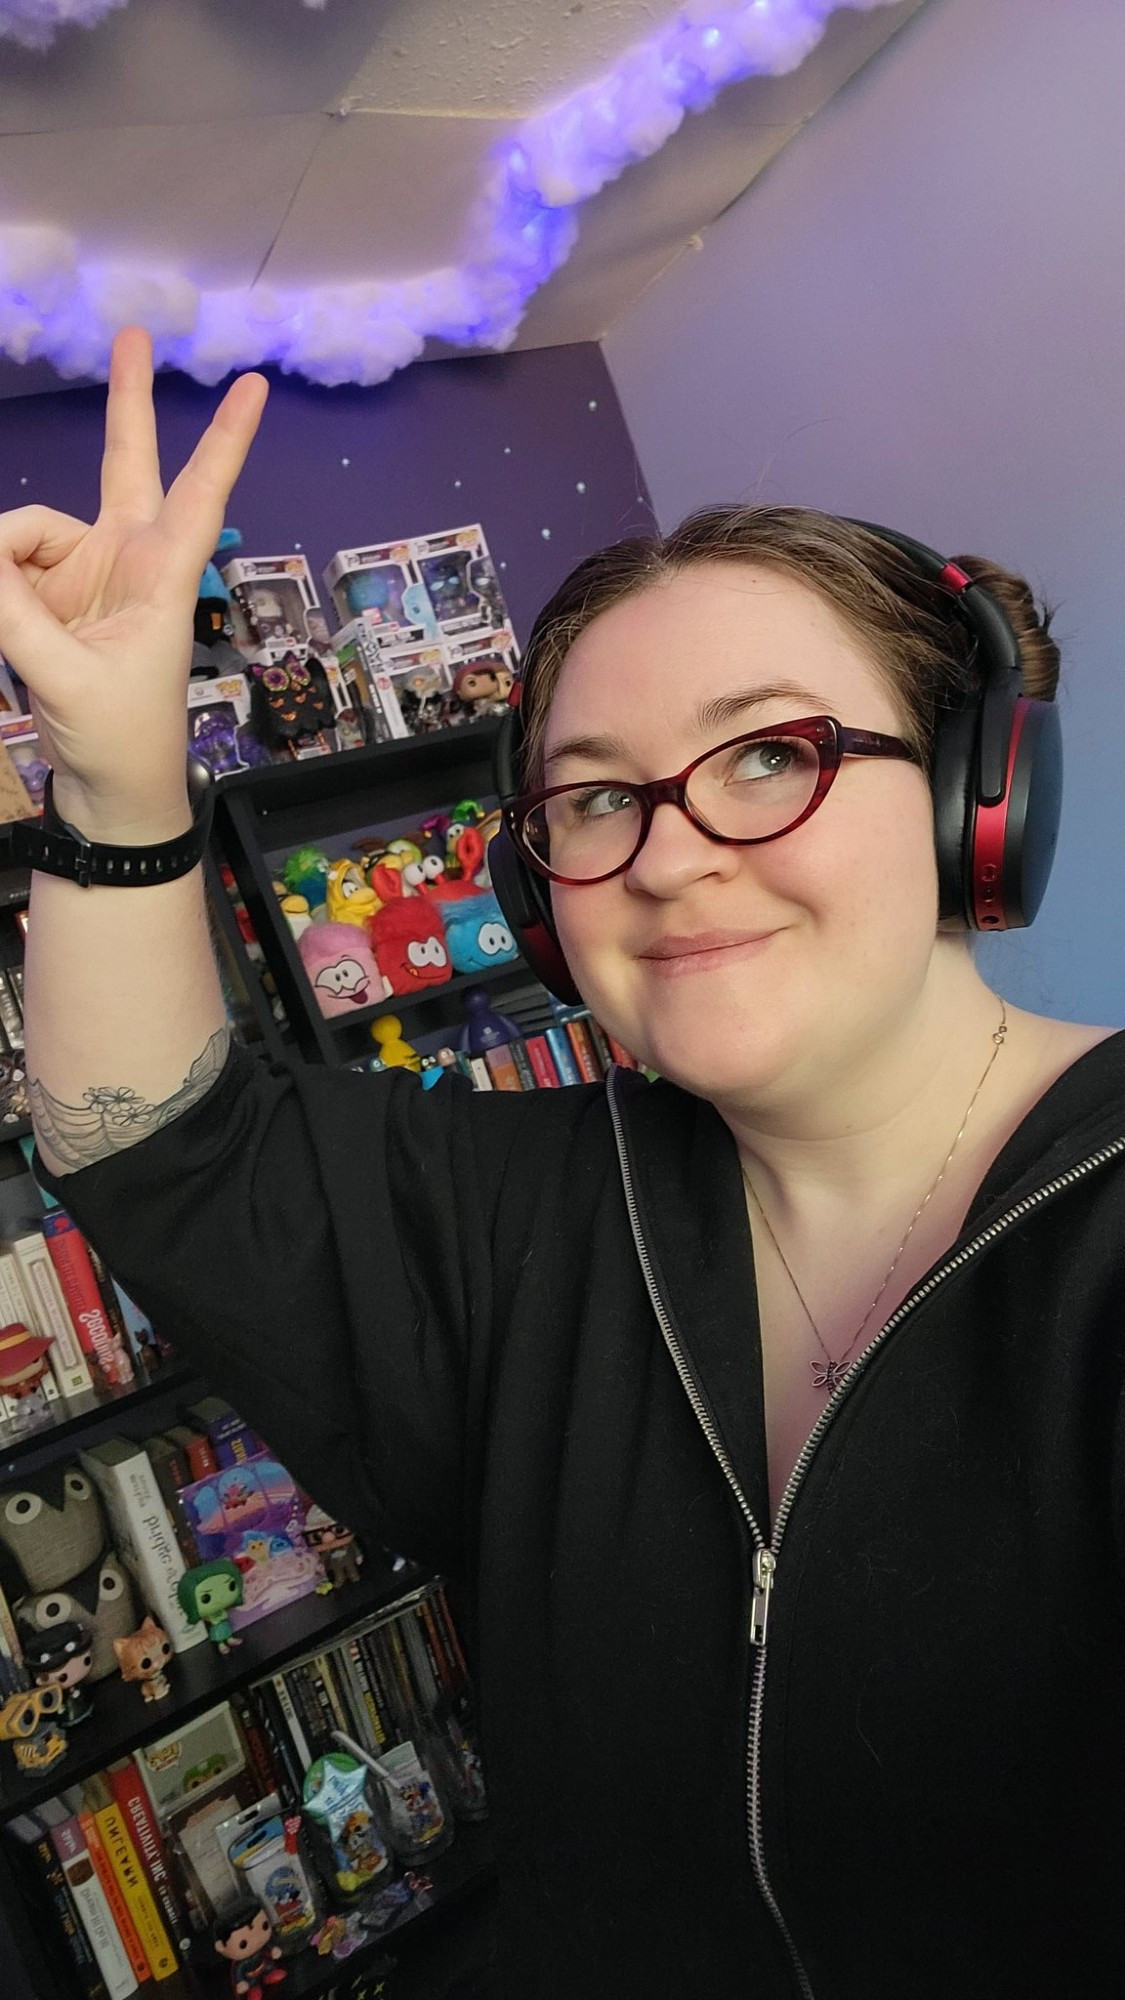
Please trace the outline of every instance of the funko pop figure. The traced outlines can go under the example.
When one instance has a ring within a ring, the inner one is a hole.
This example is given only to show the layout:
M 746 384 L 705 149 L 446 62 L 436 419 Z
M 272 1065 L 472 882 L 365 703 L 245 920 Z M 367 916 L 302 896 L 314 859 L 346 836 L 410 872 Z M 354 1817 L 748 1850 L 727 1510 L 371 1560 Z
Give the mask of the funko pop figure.
M 114 1649 L 123 1681 L 140 1681 L 143 1699 L 147 1702 L 162 1700 L 171 1692 L 165 1669 L 172 1656 L 172 1647 L 167 1633 L 149 1614 L 136 1631 L 114 1641 Z
M 234 1633 L 228 1614 L 243 1602 L 242 1576 L 236 1564 L 229 1557 L 220 1557 L 186 1571 L 177 1583 L 177 1595 L 182 1610 L 189 1623 L 204 1622 L 209 1640 L 223 1653 L 242 1642 Z
M 92 1635 L 88 1626 L 76 1620 L 66 1620 L 25 1639 L 23 1648 L 26 1667 L 31 1673 L 36 1687 L 58 1686 L 64 1695 L 62 1720 L 67 1728 L 87 1719 L 92 1712 L 93 1705 L 89 1692 L 83 1684 L 89 1675 L 93 1661 L 92 1650 Z
M 52 1768 L 67 1752 L 67 1739 L 58 1719 L 66 1705 L 63 1687 L 52 1685 L 15 1693 L 0 1708 L 0 1741 L 11 1742 L 18 1770 L 30 1776 L 36 1776 Z
M 285 1968 L 277 1963 L 282 1957 L 281 1949 L 276 1943 L 271 1922 L 266 1910 L 256 1902 L 247 1901 L 215 1920 L 212 1931 L 213 1950 L 229 1965 L 231 1993 L 241 2000 L 261 2000 L 262 1987 L 279 1983 L 288 1977 Z
M 322 1508 L 314 1506 L 307 1515 L 302 1533 L 306 1544 L 318 1553 L 326 1567 L 329 1588 L 359 1581 L 363 1555 L 356 1542 L 354 1532 L 344 1524 L 334 1520 Z

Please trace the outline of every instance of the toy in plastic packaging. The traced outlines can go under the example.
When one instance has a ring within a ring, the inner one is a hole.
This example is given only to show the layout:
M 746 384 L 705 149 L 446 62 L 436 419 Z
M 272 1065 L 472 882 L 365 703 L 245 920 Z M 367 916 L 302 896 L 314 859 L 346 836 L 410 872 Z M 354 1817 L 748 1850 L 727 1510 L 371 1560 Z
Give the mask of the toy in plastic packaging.
M 416 1737 L 406 1738 L 377 1759 L 341 1731 L 333 1731 L 334 1739 L 379 1777 L 389 1815 L 390 1837 L 395 1853 L 408 1864 L 443 1851 L 453 1839 L 454 1830 L 436 1774 L 436 1762 L 427 1749 L 420 1720 L 416 1717 Z
M 300 1817 L 275 1814 L 258 1822 L 230 1843 L 228 1859 L 253 1896 L 265 1907 L 281 1950 L 287 1956 L 301 1949 L 319 1928 L 322 1910 L 315 1880 L 301 1853 Z
M 362 1762 L 337 1750 L 315 1760 L 304 1777 L 302 1800 L 318 1867 L 338 1903 L 348 1904 L 389 1881 L 394 1872 L 386 1804 Z M 389 1816 L 395 1817 L 392 1801 Z

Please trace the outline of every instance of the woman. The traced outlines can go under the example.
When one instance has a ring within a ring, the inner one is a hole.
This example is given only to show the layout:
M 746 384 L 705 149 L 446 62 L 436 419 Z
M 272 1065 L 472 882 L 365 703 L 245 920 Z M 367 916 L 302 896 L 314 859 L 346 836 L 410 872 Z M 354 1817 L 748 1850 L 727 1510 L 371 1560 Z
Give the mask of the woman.
M 551 909 L 571 972 L 600 1019 L 668 1079 L 519 1097 L 419 1091 L 410 1078 L 267 1070 L 228 1045 L 196 871 L 133 893 L 36 877 L 27 975 L 29 1064 L 44 1175 L 148 1310 L 338 1518 L 463 1576 L 470 1595 L 503 1895 L 498 1995 L 811 1995 L 822 2000 L 1120 1992 L 1125 1964 L 1113 1917 L 1122 1866 L 1121 1292 L 1125 1181 L 1125 1037 L 1005 1007 L 940 912 L 928 770 L 935 704 L 973 689 L 973 650 L 955 603 L 891 546 L 843 522 L 781 513 L 710 517 L 664 551 L 626 547 L 588 564 L 542 618 L 531 648 L 524 802 L 510 817 L 530 866 L 552 869 Z M 261 406 L 254 378 L 237 385 L 162 505 L 143 339 L 126 337 L 114 357 L 103 515 L 92 530 L 28 509 L 3 523 L 0 643 L 33 689 L 63 816 L 94 840 L 138 847 L 185 834 L 182 713 L 192 591 Z M 1028 693 L 1051 696 L 1055 656 L 1022 586 L 990 571 L 1020 624 Z M 681 802 L 645 815 L 641 786 L 692 767 Z M 143 723 L 125 742 L 118 716 L 135 703 Z

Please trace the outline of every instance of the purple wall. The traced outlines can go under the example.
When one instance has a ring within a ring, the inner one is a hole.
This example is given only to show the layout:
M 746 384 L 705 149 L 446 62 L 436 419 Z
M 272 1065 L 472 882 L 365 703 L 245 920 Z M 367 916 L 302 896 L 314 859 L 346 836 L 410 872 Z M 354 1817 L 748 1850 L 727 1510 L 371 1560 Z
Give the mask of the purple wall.
M 229 520 L 242 530 L 248 555 L 280 554 L 302 545 L 317 579 L 335 549 L 482 521 L 522 643 L 539 606 L 578 559 L 603 543 L 652 525 L 647 493 L 599 347 L 585 343 L 489 357 L 418 364 L 377 388 L 318 389 L 291 377 L 276 376 L 261 433 L 230 505 Z M 0 401 L 0 511 L 35 499 L 87 519 L 96 505 L 104 392 L 83 388 Z M 156 384 L 164 476 L 175 476 L 220 395 L 178 375 L 165 375 Z

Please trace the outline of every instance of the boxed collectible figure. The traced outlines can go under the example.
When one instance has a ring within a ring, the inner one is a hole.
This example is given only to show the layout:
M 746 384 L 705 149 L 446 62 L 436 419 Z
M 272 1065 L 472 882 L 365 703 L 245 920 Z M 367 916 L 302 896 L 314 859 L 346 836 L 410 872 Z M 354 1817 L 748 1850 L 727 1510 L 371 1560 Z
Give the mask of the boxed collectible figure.
M 395 629 L 418 627 L 420 637 L 436 636 L 434 615 L 406 541 L 398 541 L 337 552 L 323 574 L 342 624 L 361 617 L 374 626 Z
M 187 688 L 189 749 L 207 765 L 215 777 L 270 762 L 268 753 L 254 735 L 250 722 L 251 697 L 246 679 L 240 672 L 208 680 L 191 680 Z
M 15 714 L 0 719 L 0 739 L 16 781 L 10 788 L 12 796 L 7 796 L 9 786 L 5 787 L 4 811 L 6 817 L 29 817 L 42 810 L 44 789 L 50 766 L 42 755 L 34 721 L 29 715 Z M 21 792 L 26 794 L 26 804 L 19 798 Z
M 411 554 L 442 634 L 446 636 L 481 628 L 497 630 L 510 622 L 497 574 L 480 524 L 474 524 L 411 539 Z
M 390 632 L 382 633 L 364 617 L 357 617 L 335 635 L 334 646 L 340 674 L 350 707 L 363 717 L 366 742 L 377 743 L 410 734 L 387 665 L 393 654 Z
M 319 647 L 328 643 L 327 627 L 306 558 L 300 554 L 233 559 L 221 572 L 231 594 L 236 641 L 243 649 L 303 646 Z
M 439 641 L 425 645 L 392 647 L 385 655 L 385 670 L 391 681 L 408 733 L 415 734 L 445 726 L 456 720 L 467 720 L 468 711 L 460 707 L 453 694 L 451 673 L 447 662 L 445 649 Z
M 302 1533 L 309 1503 L 284 1467 L 266 1451 L 220 1470 L 180 1491 L 180 1504 L 204 1564 L 220 1556 L 232 1559 L 242 1574 L 243 1601 L 229 1612 L 231 1626 L 238 1632 L 270 1612 L 313 1592 L 324 1580 L 322 1564 L 305 1543 Z

